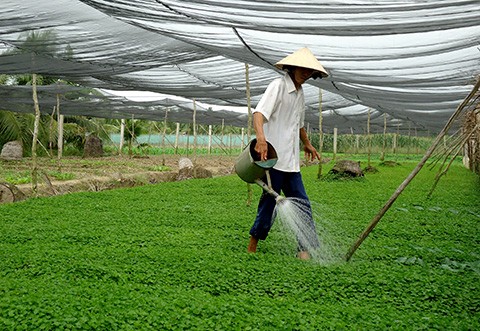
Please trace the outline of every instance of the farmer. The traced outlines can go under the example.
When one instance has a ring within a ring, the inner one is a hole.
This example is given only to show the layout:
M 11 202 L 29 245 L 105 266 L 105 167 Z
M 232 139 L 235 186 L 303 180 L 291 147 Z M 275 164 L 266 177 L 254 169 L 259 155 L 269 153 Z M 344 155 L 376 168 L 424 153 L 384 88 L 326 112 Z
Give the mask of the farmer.
M 319 244 L 311 211 L 311 206 L 304 187 L 300 171 L 300 140 L 303 144 L 306 158 L 312 160 L 320 157 L 317 151 L 308 139 L 304 126 L 305 102 L 302 84 L 310 78 L 320 78 L 329 76 L 327 72 L 308 48 L 302 48 L 275 64 L 277 68 L 287 71 L 283 77 L 277 78 L 270 83 L 255 110 L 253 116 L 253 124 L 256 135 L 256 141 L 255 149 L 262 161 L 267 159 L 267 140 L 274 147 L 278 155 L 278 160 L 274 167 L 269 171 L 271 186 L 279 195 L 282 190 L 286 197 L 300 198 L 309 216 L 303 220 L 308 230 L 307 238 L 298 238 L 298 252 L 297 257 L 305 260 L 310 259 L 309 249 L 317 248 Z M 273 214 L 276 203 L 275 198 L 264 191 L 259 201 L 256 219 L 250 231 L 250 241 L 248 247 L 248 252 L 256 252 L 258 241 L 266 239 L 273 223 Z

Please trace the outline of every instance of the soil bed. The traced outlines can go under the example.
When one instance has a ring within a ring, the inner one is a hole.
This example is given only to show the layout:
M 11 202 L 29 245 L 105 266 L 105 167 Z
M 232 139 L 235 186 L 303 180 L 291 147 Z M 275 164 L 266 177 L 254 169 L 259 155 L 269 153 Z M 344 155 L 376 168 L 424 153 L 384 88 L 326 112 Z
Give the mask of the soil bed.
M 179 159 L 187 157 L 178 155 L 152 156 L 109 156 L 94 158 L 66 157 L 59 161 L 55 159 L 43 158 L 38 158 L 39 172 L 37 196 L 47 196 L 82 191 L 98 191 L 123 187 L 130 187 L 176 180 L 179 170 Z M 8 173 L 20 173 L 31 174 L 32 164 L 31 158 L 25 158 L 19 161 L 0 161 L 0 183 L 4 183 L 1 188 L 0 203 L 18 201 L 34 195 L 31 183 L 19 184 L 14 185 L 6 179 Z M 203 168 L 211 172 L 213 177 L 227 175 L 232 173 L 236 156 L 198 156 L 194 157 L 190 155 L 189 158 L 195 166 Z

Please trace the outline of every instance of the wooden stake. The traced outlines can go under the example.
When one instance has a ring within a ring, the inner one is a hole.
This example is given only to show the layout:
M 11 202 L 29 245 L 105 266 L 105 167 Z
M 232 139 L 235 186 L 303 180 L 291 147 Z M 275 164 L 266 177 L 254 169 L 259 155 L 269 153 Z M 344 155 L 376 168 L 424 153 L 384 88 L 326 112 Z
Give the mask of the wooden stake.
M 125 139 L 125 127 L 126 123 L 125 119 L 121 119 L 120 134 L 119 151 L 119 155 L 123 154 L 122 153 L 123 148 Z
M 387 124 L 386 113 L 384 113 L 384 123 L 383 136 L 383 140 L 382 153 L 380 159 L 382 161 L 384 161 L 386 152 L 386 141 L 387 133 L 386 135 L 387 129 Z
M 250 91 L 249 72 L 249 67 L 248 63 L 245 63 L 245 67 L 246 87 L 246 96 L 247 102 L 248 116 L 248 120 L 247 133 L 248 139 L 250 139 L 252 132 L 252 122 L 253 122 L 251 106 L 251 95 Z
M 372 140 L 370 132 L 371 113 L 371 109 L 369 107 L 368 111 L 367 124 L 367 149 L 368 159 L 367 166 L 370 167 L 371 167 L 371 142 Z
M 338 137 L 337 139 L 338 131 L 338 130 L 335 126 L 333 133 L 333 158 L 334 162 L 336 160 L 337 148 L 337 143 Z
M 167 108 L 165 112 L 164 122 L 164 126 L 163 128 L 161 146 L 163 154 L 162 165 L 165 166 L 165 139 L 167 127 L 167 121 L 168 113 L 169 109 Z
M 50 158 L 53 158 L 53 134 L 54 116 L 56 111 L 56 107 L 54 105 L 52 113 L 50 117 L 49 126 L 49 154 Z
M 58 148 L 57 155 L 57 159 L 60 160 L 63 156 L 63 147 L 64 143 L 63 139 L 64 135 L 64 115 L 60 114 L 60 98 L 58 94 L 57 95 L 57 104 L 56 108 L 57 116 L 58 133 L 57 148 Z
M 179 154 L 178 153 L 179 141 L 180 123 L 178 121 L 176 124 L 176 135 L 174 148 L 175 150 L 175 155 Z
M 196 101 L 197 100 L 193 99 L 193 132 L 194 138 L 193 155 L 194 161 L 196 161 L 197 151 L 197 138 L 196 119 Z
M 211 153 L 212 147 L 212 125 L 209 125 L 208 128 L 208 137 L 209 135 L 208 142 L 208 155 L 212 154 Z
M 32 147 L 32 152 L 31 150 L 32 158 L 32 189 L 35 195 L 37 193 L 38 177 L 37 153 L 37 144 L 39 128 L 40 118 L 40 112 L 38 99 L 37 92 L 37 75 L 32 73 L 32 96 L 34 104 L 34 109 L 35 115 L 33 136 Z
M 320 155 L 317 175 L 317 179 L 320 179 L 322 176 L 322 171 L 323 171 L 322 167 L 323 161 L 322 163 L 323 151 L 323 125 L 322 104 L 322 91 L 319 87 L 319 139 L 319 147 L 318 154 Z
M 251 102 L 250 86 L 249 77 L 249 67 L 248 63 L 245 63 L 245 67 L 246 89 L 246 94 L 248 114 L 247 137 L 247 145 L 252 134 L 251 130 L 252 130 L 253 115 L 252 117 Z M 252 201 L 253 192 L 251 184 L 247 183 L 247 205 L 250 206 Z M 243 151 L 244 145 L 244 130 L 242 127 L 242 142 L 241 147 Z

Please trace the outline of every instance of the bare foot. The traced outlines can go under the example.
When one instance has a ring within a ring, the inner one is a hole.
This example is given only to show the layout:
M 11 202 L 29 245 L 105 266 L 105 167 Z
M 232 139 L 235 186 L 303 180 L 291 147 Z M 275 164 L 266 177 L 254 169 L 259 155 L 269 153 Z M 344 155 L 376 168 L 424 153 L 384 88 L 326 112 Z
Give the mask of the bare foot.
M 247 252 L 251 253 L 255 253 L 257 249 L 257 247 L 258 239 L 257 239 L 252 236 L 250 238 L 249 244 L 247 250 Z
M 300 251 L 299 253 L 298 251 L 297 258 L 299 258 L 301 260 L 309 260 L 311 258 L 309 253 L 306 251 Z

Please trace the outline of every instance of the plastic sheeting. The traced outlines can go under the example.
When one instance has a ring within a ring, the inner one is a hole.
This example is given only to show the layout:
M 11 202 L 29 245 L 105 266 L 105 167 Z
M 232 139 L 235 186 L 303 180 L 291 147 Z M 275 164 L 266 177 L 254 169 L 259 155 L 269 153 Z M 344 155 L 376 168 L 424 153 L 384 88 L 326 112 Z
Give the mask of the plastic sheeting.
M 307 108 L 306 119 L 312 129 L 318 127 L 320 108 L 325 131 L 336 127 L 343 131 L 365 132 L 369 111 L 373 131 L 382 131 L 385 117 L 390 130 L 438 131 L 472 87 L 480 72 L 480 7 L 477 1 L 274 1 L 238 1 L 82 0 L 38 0 L 33 3 L 15 0 L 3 0 L 0 6 L 0 53 L 0 73 L 10 74 L 31 73 L 48 74 L 89 87 L 119 90 L 138 90 L 158 92 L 198 100 L 198 122 L 208 124 L 224 123 L 239 126 L 246 126 L 246 111 L 237 112 L 232 106 L 246 106 L 245 62 L 249 64 L 250 84 L 253 108 L 271 80 L 279 74 L 272 64 L 300 47 L 308 46 L 332 75 L 326 79 L 304 84 Z M 69 114 L 116 118 L 127 117 L 162 120 L 168 106 L 171 121 L 191 122 L 193 101 L 165 97 L 138 103 L 109 93 L 102 97 L 81 95 L 79 91 L 62 91 L 62 113 Z M 0 101 L 4 109 L 16 111 L 32 111 L 33 107 L 28 87 L 0 86 Z M 43 112 L 48 113 L 56 102 L 58 86 L 40 88 L 40 104 Z M 38 41 L 26 42 L 26 35 L 36 33 Z M 319 88 L 322 92 L 321 106 L 319 102 Z M 208 104 L 220 106 L 209 109 Z

